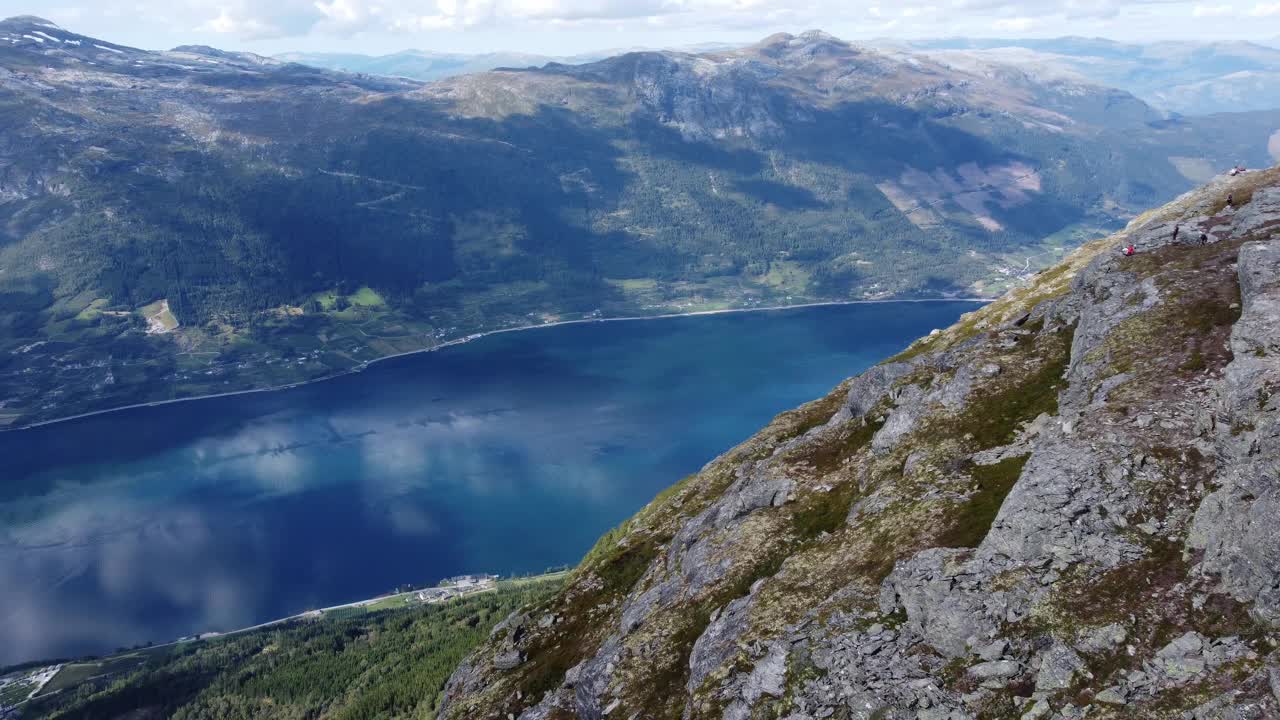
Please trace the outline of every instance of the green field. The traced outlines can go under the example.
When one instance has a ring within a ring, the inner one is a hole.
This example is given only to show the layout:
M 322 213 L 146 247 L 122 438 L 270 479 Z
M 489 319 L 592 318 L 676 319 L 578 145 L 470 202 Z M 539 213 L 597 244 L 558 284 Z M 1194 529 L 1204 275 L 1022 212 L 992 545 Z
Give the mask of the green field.
M 87 322 L 91 321 L 97 318 L 101 312 L 110 302 L 103 298 L 93 299 L 93 301 L 76 315 L 76 320 Z
M 93 678 L 111 676 L 137 668 L 146 663 L 150 654 L 139 651 L 91 662 L 65 664 L 53 678 L 41 690 L 41 696 L 76 687 Z
M 611 285 L 625 292 L 634 293 L 652 291 L 658 287 L 658 282 L 652 278 L 636 278 L 632 279 L 607 279 L 606 281 Z
M 386 305 L 386 301 L 381 294 L 371 288 L 366 286 L 361 288 L 354 294 L 348 296 L 348 300 L 353 306 L 364 307 L 381 307 Z
M 141 307 L 138 312 L 149 323 L 154 322 L 159 331 L 168 333 L 176 329 L 179 325 L 179 321 L 170 309 L 168 299 L 161 299 Z
M 758 282 L 778 292 L 792 293 L 796 295 L 804 295 L 809 291 L 812 277 L 811 272 L 798 262 L 783 260 L 769 262 L 769 270 L 757 278 Z
M 23 682 L 11 683 L 0 688 L 0 707 L 16 705 L 26 699 L 31 690 L 30 684 Z

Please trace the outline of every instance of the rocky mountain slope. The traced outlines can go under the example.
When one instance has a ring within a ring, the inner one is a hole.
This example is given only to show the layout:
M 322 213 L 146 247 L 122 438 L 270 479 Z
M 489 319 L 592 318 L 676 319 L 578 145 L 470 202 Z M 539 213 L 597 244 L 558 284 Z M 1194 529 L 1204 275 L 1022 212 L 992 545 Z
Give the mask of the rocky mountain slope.
M 840 386 L 826 397 L 780 416 L 761 432 L 676 485 L 598 543 L 557 598 L 512 615 L 454 675 L 447 690 L 444 718 L 857 718 L 861 720 L 995 718 L 1268 718 L 1280 716 L 1280 535 L 1276 535 L 1280 369 L 1280 168 L 1219 179 L 1135 220 L 1115 236 L 1088 244 L 1022 287 Z M 1131 242 L 1138 252 L 1128 258 L 1118 251 Z
M 118 46 L 28 16 L 0 22 L 0 422 L 19 425 L 93 409 L 292 383 L 361 367 L 369 361 L 491 329 L 603 314 L 647 314 L 820 300 L 993 293 L 1132 213 L 1185 191 L 1198 174 L 1265 160 L 1280 116 L 1246 115 L 1211 121 L 1167 119 L 1128 94 L 1071 80 L 1043 81 L 1006 64 L 950 67 L 919 56 L 877 53 L 819 33 L 776 36 L 740 51 L 632 53 L 588 65 L 488 72 L 430 84 L 325 71 L 246 54 L 190 46 L 159 54 Z

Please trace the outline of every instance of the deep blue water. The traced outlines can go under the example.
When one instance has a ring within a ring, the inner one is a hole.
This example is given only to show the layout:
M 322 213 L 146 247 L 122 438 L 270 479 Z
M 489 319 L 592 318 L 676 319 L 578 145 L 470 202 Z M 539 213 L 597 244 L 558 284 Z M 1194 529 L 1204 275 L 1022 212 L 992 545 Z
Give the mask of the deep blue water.
M 775 414 L 826 393 L 832 386 L 973 308 L 972 303 L 894 303 L 565 326 L 491 336 L 468 344 L 380 363 L 360 374 L 282 392 L 245 395 L 124 411 L 0 435 L 0 664 L 107 650 L 210 630 L 228 630 L 306 609 L 370 597 L 405 582 L 423 583 L 463 572 L 521 573 L 577 561 L 602 532 L 629 516 L 661 490 L 753 433 Z

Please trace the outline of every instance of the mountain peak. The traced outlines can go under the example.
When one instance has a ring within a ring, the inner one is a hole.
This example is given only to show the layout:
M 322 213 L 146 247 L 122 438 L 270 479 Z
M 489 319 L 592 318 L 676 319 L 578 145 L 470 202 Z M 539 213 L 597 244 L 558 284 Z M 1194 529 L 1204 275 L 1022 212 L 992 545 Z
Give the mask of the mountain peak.
M 823 54 L 840 54 L 856 50 L 852 44 L 827 32 L 816 29 L 811 29 L 800 34 L 776 33 L 745 49 L 779 59 L 786 57 L 804 60 Z
M 53 29 L 62 30 L 60 26 L 46 19 L 32 15 L 20 15 L 4 19 L 3 23 L 34 25 Z
M 797 37 L 789 33 L 779 32 L 768 36 L 762 39 L 757 45 L 760 46 L 764 46 L 784 44 L 789 43 Z
M 181 45 L 173 48 L 170 52 L 192 55 L 215 59 L 258 65 L 279 65 L 283 61 L 249 52 L 226 51 L 203 45 Z
M 845 41 L 831 34 L 819 29 L 812 29 L 802 33 L 798 38 L 806 42 L 832 42 L 845 44 Z

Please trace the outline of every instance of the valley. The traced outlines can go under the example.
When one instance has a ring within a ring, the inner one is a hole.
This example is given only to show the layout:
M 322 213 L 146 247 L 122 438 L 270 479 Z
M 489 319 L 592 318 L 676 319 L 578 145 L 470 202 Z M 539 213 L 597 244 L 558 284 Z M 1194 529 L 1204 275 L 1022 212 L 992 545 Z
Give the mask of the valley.
M 108 408 L 294 384 L 353 370 L 377 358 L 430 348 L 479 333 L 558 321 L 871 299 L 993 297 L 1084 241 L 1114 229 L 1140 209 L 1190 188 L 1206 170 L 1266 163 L 1280 114 L 1266 111 L 1191 118 L 1167 117 L 1130 95 L 1074 80 L 1044 79 L 987 59 L 961 65 L 864 48 L 819 32 L 773 36 L 749 47 L 701 52 L 636 52 L 585 64 L 484 72 L 432 82 L 342 73 L 194 45 L 153 53 L 87 37 L 36 18 L 0 22 L 0 101 L 9 123 L 0 156 L 0 420 L 12 428 Z
M 1280 711 L 1280 131 L 1280 5 L 974 3 L 813 8 L 763 2 L 460 3 L 369 0 L 161 3 L 71 4 L 0 20 L 0 718 L 68 720 L 1268 720 Z M 786 26 L 818 16 L 866 41 Z M 939 36 L 951 25 L 1022 39 Z M 1074 34 L 1098 28 L 1124 31 L 1120 41 Z

